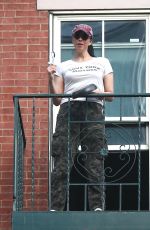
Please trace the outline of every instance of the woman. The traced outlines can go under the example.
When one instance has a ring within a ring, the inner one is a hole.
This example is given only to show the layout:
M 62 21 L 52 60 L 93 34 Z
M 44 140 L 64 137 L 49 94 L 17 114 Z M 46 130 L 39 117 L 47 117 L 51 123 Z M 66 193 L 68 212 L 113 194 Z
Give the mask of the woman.
M 87 176 L 88 184 L 87 189 L 88 193 L 89 207 L 90 210 L 104 210 L 104 204 L 104 156 L 100 153 L 107 148 L 106 140 L 104 130 L 103 99 L 98 97 L 91 97 L 87 98 L 83 97 L 71 98 L 68 103 L 68 98 L 59 98 L 57 97 L 52 100 L 55 106 L 61 105 L 57 118 L 56 129 L 53 138 L 52 148 L 54 159 L 54 169 L 52 173 L 52 192 L 51 197 L 52 209 L 57 210 L 64 210 L 68 179 L 67 168 L 69 172 L 73 164 L 75 155 L 78 151 L 78 147 L 81 146 L 81 153 L 85 155 L 84 166 Z M 92 28 L 88 25 L 84 24 L 80 24 L 75 26 L 72 32 L 72 40 L 75 50 L 74 55 L 72 59 L 61 63 L 57 66 L 51 64 L 48 68 L 50 83 L 50 87 L 51 93 L 58 94 L 71 94 L 87 86 L 92 83 L 97 87 L 92 93 L 100 93 L 109 94 L 113 93 L 113 71 L 108 59 L 100 57 L 93 57 L 93 55 L 88 51 L 92 44 L 93 34 Z M 105 100 L 112 101 L 112 97 L 106 97 Z M 67 157 L 69 157 L 69 164 Z M 68 118 L 70 121 L 68 124 Z

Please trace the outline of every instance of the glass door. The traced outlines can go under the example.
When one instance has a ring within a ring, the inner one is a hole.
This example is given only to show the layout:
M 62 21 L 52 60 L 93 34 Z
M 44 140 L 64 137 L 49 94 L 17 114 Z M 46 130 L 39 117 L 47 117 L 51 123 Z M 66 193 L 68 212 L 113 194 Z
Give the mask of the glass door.
M 84 23 L 92 26 L 94 34 L 93 44 L 95 56 L 102 56 L 108 58 L 112 65 L 114 72 L 114 78 L 115 94 L 135 94 L 149 92 L 146 84 L 148 76 L 147 71 L 148 60 L 146 59 L 147 55 L 148 44 L 146 43 L 147 29 L 147 19 L 143 16 L 138 17 L 112 16 L 86 16 L 82 15 L 70 16 L 56 16 L 54 23 L 54 49 L 56 53 L 56 62 L 65 61 L 72 58 L 73 52 L 73 47 L 71 39 L 72 28 L 77 24 Z M 138 165 L 136 152 L 140 151 L 141 165 L 142 168 L 144 163 L 146 165 L 141 172 L 140 178 L 147 178 L 144 183 L 142 182 L 141 191 L 144 191 L 144 196 L 142 193 L 140 204 L 141 208 L 148 209 L 148 202 L 147 204 L 149 189 L 148 173 L 149 167 L 149 143 L 148 139 L 149 131 L 149 118 L 147 112 L 146 98 L 140 98 L 140 108 L 139 105 L 139 98 L 135 97 L 125 97 L 123 98 L 115 98 L 114 101 L 105 105 L 106 115 L 106 133 L 111 157 L 106 160 L 106 178 L 107 182 L 113 182 L 122 183 L 126 177 L 123 174 L 127 176 L 127 181 L 131 182 L 133 180 L 138 177 L 134 170 L 137 170 Z M 109 186 L 107 197 L 108 209 L 119 209 L 117 202 L 112 201 L 110 197 L 111 191 L 117 194 L 116 201 L 120 195 L 117 187 Z M 124 197 L 126 193 L 130 197 L 130 193 L 134 191 L 136 199 L 138 195 L 137 189 L 127 186 L 121 191 Z M 137 203 L 132 207 L 122 204 L 124 209 L 137 209 Z M 121 169 L 116 167 L 116 158 L 120 159 L 120 165 Z M 140 109 L 140 126 L 139 123 L 139 107 Z M 131 204 L 130 198 L 126 198 Z M 108 173 L 108 170 L 115 173 Z M 127 154 L 130 152 L 132 157 Z M 125 155 L 120 153 L 121 150 Z M 122 151 L 123 146 L 124 146 L 124 151 Z

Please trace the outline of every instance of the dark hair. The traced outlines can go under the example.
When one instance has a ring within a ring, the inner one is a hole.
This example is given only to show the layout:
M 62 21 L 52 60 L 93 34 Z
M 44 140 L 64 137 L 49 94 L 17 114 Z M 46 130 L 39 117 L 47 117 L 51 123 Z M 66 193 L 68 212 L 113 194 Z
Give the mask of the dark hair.
M 94 52 L 94 50 L 93 45 L 89 45 L 88 48 L 88 53 L 91 55 L 89 56 L 95 57 Z

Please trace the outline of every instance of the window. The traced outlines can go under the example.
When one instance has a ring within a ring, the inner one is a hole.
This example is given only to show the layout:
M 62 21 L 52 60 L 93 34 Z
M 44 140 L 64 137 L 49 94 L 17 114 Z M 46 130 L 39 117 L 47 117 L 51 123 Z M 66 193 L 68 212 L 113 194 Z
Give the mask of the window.
M 146 43 L 146 28 L 147 18 L 143 17 L 138 17 L 131 20 L 133 17 L 126 19 L 128 17 L 111 17 L 103 18 L 95 16 L 88 16 L 90 17 L 84 16 L 72 16 L 57 16 L 54 20 L 55 25 L 54 28 L 54 44 L 53 48 L 56 55 L 56 62 L 64 61 L 72 57 L 73 47 L 71 39 L 71 33 L 72 29 L 76 24 L 81 23 L 85 23 L 91 25 L 93 29 L 94 35 L 94 39 L 93 44 L 95 52 L 95 56 L 102 56 L 107 57 L 110 61 L 113 67 L 114 73 L 115 93 L 124 93 L 131 94 L 142 93 L 146 93 L 148 89 L 146 90 Z M 139 103 L 141 108 L 140 115 L 144 120 L 148 122 L 148 118 L 146 112 L 146 99 L 144 98 L 139 99 L 135 97 L 136 98 L 117 98 L 111 103 L 106 103 L 106 119 L 119 120 L 120 116 L 127 121 L 137 121 L 137 117 L 139 116 Z M 145 145 L 146 143 L 146 131 L 147 125 L 144 125 L 142 131 L 145 137 Z M 126 130 L 130 131 L 130 124 L 126 126 Z M 136 136 L 136 129 L 132 129 L 132 130 Z

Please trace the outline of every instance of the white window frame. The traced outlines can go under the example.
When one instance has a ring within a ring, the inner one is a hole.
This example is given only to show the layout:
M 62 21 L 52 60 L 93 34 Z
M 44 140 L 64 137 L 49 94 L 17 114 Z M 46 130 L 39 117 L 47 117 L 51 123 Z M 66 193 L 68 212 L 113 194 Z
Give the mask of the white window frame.
M 70 15 L 68 11 L 67 10 L 67 14 L 65 15 L 50 14 L 50 19 L 49 23 L 50 27 L 49 46 L 49 61 L 52 62 L 52 51 L 54 51 L 56 55 L 55 58 L 55 63 L 59 63 L 61 58 L 61 48 L 60 50 L 61 44 L 61 22 L 64 21 L 93 21 L 98 20 L 103 22 L 104 19 L 104 21 L 117 20 L 146 20 L 146 28 L 149 28 L 149 31 L 147 31 L 146 36 L 146 60 L 150 60 L 150 46 L 148 41 L 150 40 L 150 15 L 141 14 L 125 15 L 112 15 L 114 14 L 106 15 L 99 15 L 89 14 L 85 15 L 85 14 L 80 15 L 76 14 L 77 15 L 72 15 L 72 13 L 70 10 Z M 146 93 L 150 92 L 150 69 L 148 63 L 148 61 L 146 61 Z M 149 122 L 150 120 L 150 108 L 147 106 L 150 99 L 147 98 L 146 103 L 146 116 L 142 117 L 141 121 Z M 123 117 L 124 122 L 125 121 L 135 121 L 139 118 L 133 117 Z M 107 120 L 116 120 L 116 121 L 120 118 L 114 117 L 108 117 Z M 104 47 L 102 47 L 102 56 L 104 56 Z

